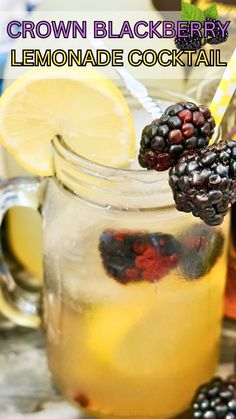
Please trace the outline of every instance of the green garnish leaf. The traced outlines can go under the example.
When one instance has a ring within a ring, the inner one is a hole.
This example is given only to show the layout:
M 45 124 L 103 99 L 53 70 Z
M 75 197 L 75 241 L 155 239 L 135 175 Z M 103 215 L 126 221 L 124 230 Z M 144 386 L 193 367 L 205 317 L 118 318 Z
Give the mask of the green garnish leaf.
M 205 16 L 204 12 L 199 8 L 198 7 L 193 5 L 186 2 L 182 2 L 181 19 L 181 21 L 195 21 L 204 22 Z
M 217 19 L 218 17 L 217 5 L 215 3 L 213 4 L 206 9 L 204 10 L 204 14 L 205 18 L 208 18 Z

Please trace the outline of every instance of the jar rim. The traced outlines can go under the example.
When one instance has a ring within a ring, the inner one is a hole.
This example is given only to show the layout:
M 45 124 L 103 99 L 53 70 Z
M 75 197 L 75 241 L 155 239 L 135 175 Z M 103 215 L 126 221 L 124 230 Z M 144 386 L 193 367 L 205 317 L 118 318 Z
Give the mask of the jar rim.
M 53 139 L 54 156 L 55 178 L 62 187 L 74 195 L 79 197 L 90 204 L 111 210 L 138 211 L 143 211 L 164 208 L 173 207 L 174 204 L 171 190 L 168 186 L 168 171 L 160 173 L 153 170 L 127 170 L 114 168 L 100 165 L 85 158 L 75 153 L 65 142 L 62 137 L 58 136 Z
M 73 150 L 65 140 L 62 135 L 56 135 L 52 140 L 53 151 L 64 161 L 75 169 L 77 167 L 79 171 L 84 171 L 88 174 L 94 177 L 112 178 L 113 180 L 122 178 L 123 179 L 130 179 L 134 178 L 136 181 L 146 183 L 157 183 L 166 181 L 167 177 L 166 172 L 158 172 L 151 170 L 147 170 L 140 167 L 139 169 L 129 168 L 120 168 L 109 166 L 95 162 L 79 154 Z M 181 100 L 192 101 L 197 101 L 189 96 L 180 92 L 169 89 L 161 88 L 153 86 L 149 86 L 148 88 L 150 96 L 156 98 L 160 101 L 166 101 L 170 102 L 170 97 L 177 102 Z M 141 109 L 142 107 L 138 101 L 131 94 L 123 84 L 119 88 L 127 101 L 127 102 L 132 101 L 130 105 L 131 110 L 134 106 L 134 101 Z M 144 113 L 145 109 L 143 109 Z
M 154 170 L 147 170 L 143 168 L 136 168 L 130 167 L 120 168 L 104 165 L 91 160 L 79 154 L 67 143 L 65 138 L 61 135 L 56 135 L 52 141 L 55 175 L 56 179 L 68 190 L 86 200 L 93 198 L 93 204 L 98 204 L 107 205 L 112 208 L 119 207 L 133 209 L 141 211 L 160 208 L 174 207 L 173 195 L 169 186 L 169 180 L 168 171 L 158 172 Z M 163 109 L 170 103 L 179 102 L 183 100 L 195 102 L 197 101 L 179 92 L 164 89 L 158 89 L 154 92 L 150 88 L 150 95 L 158 99 Z M 128 102 L 134 101 L 127 89 L 123 94 Z M 136 99 L 131 109 L 142 109 L 142 107 Z
M 166 179 L 166 172 L 159 172 L 142 169 L 118 168 L 97 163 L 82 156 L 76 153 L 65 141 L 62 135 L 57 135 L 53 138 L 52 143 L 54 151 L 58 155 L 65 161 L 76 168 L 77 166 L 80 171 L 81 168 L 91 175 L 99 177 L 119 177 L 126 178 L 133 177 L 137 180 L 141 180 L 145 176 L 149 182 L 158 181 L 162 181 Z
M 94 177 L 114 178 L 121 178 L 126 179 L 133 178 L 137 181 L 148 183 L 156 183 L 165 181 L 167 177 L 165 172 L 158 172 L 141 168 L 137 169 L 128 167 L 126 168 L 121 168 L 104 165 L 89 159 L 79 154 L 71 148 L 62 135 L 56 135 L 52 140 L 53 151 L 58 156 L 66 163 L 70 165 L 75 169 L 77 167 L 79 171 L 84 171 L 88 174 Z M 164 102 L 166 101 L 170 102 L 172 100 L 177 102 L 182 100 L 198 102 L 196 98 L 195 99 L 190 96 L 177 91 L 152 86 L 148 87 L 149 93 L 152 97 Z M 123 84 L 120 89 L 128 103 L 129 99 L 133 102 L 134 98 Z M 216 143 L 220 135 L 221 131 L 220 129 L 214 136 Z M 142 107 L 135 98 L 135 102 L 141 109 Z

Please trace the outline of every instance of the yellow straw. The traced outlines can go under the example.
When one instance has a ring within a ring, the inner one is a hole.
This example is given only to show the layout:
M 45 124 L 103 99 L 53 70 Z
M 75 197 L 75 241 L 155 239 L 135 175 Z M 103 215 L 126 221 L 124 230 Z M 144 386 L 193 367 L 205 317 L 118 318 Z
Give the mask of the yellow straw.
M 236 89 L 236 47 L 235 49 L 220 82 L 211 104 L 210 109 L 215 119 L 216 125 L 216 131 L 217 131 L 221 123 L 227 109 L 233 96 Z

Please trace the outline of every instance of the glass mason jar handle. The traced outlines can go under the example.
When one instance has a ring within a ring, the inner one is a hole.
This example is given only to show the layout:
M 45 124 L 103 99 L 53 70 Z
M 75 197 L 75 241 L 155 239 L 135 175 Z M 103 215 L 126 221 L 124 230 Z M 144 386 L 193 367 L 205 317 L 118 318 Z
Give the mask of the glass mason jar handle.
M 37 328 L 41 325 L 41 320 L 39 314 L 39 292 L 32 292 L 32 290 L 23 289 L 12 276 L 3 255 L 2 245 L 0 245 L 0 313 L 17 325 L 28 327 Z M 4 216 L 8 210 L 14 207 L 29 207 L 36 210 L 39 210 L 42 202 L 42 183 L 39 177 L 20 177 L 1 182 L 0 187 L 0 227 Z

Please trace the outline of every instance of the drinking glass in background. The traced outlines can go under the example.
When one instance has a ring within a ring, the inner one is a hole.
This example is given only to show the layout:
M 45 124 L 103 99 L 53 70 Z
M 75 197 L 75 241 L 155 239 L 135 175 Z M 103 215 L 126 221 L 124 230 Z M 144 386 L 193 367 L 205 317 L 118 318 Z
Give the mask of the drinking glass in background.
M 212 68 L 203 66 L 205 67 L 196 67 L 191 70 L 186 89 L 188 94 L 195 98 L 199 103 L 210 104 L 214 96 L 215 92 L 225 70 L 225 67 Z M 228 264 L 228 273 L 225 298 L 225 316 L 236 320 L 236 239 L 235 235 L 236 221 L 236 206 L 234 203 L 231 213 L 231 227 L 229 253 Z M 235 93 L 226 112 L 221 125 L 223 139 L 231 138 L 236 140 L 235 130 L 236 126 L 236 93 Z M 227 62 L 231 56 L 235 47 L 236 22 L 232 18 L 231 25 L 231 29 L 229 39 L 223 44 L 217 45 L 217 49 L 220 49 L 221 53 L 221 60 Z M 213 47 L 210 44 L 205 47 L 208 50 Z
M 8 20 L 13 19 L 19 16 L 19 13 L 24 13 L 25 9 L 25 5 L 24 1 L 20 0 L 1 0 L 0 5 L 0 94 L 1 94 L 3 87 L 4 70 L 8 57 L 11 45 L 10 39 L 7 36 L 5 28 Z M 2 154 L 2 149 L 1 148 L 0 157 L 0 177 L 4 177 L 4 166 Z
M 7 40 L 2 39 L 4 40 L 0 40 L 0 95 L 2 91 L 3 77 L 4 68 L 7 60 L 9 49 L 9 44 Z M 11 322 L 3 316 L 1 314 L 1 309 L 0 311 L 0 329 L 8 329 L 13 327 L 13 326 L 12 322 Z M 4 176 L 4 168 L 3 151 L 2 146 L 0 146 L 0 183 Z M 0 7 L 0 13 L 1 11 L 1 5 Z
M 0 42 L 0 93 L 1 95 L 4 88 L 4 73 L 12 43 L 7 35 L 5 30 L 7 22 L 16 18 L 19 19 L 19 16 L 24 16 L 28 13 L 35 9 L 39 4 L 40 0 L 1 0 L 0 5 L 0 29 L 1 33 Z M 3 179 L 6 175 L 6 169 L 5 152 L 0 145 L 0 178 Z M 13 324 L 6 319 L 0 315 L 0 329 L 5 329 L 13 327 Z M 20 245 L 24 247 L 24 240 L 22 240 Z M 16 213 L 18 210 L 16 208 Z
M 230 246 L 229 250 L 228 271 L 225 298 L 225 307 L 224 311 L 226 317 L 231 319 L 236 320 L 236 205 L 234 204 L 231 211 L 231 225 Z

